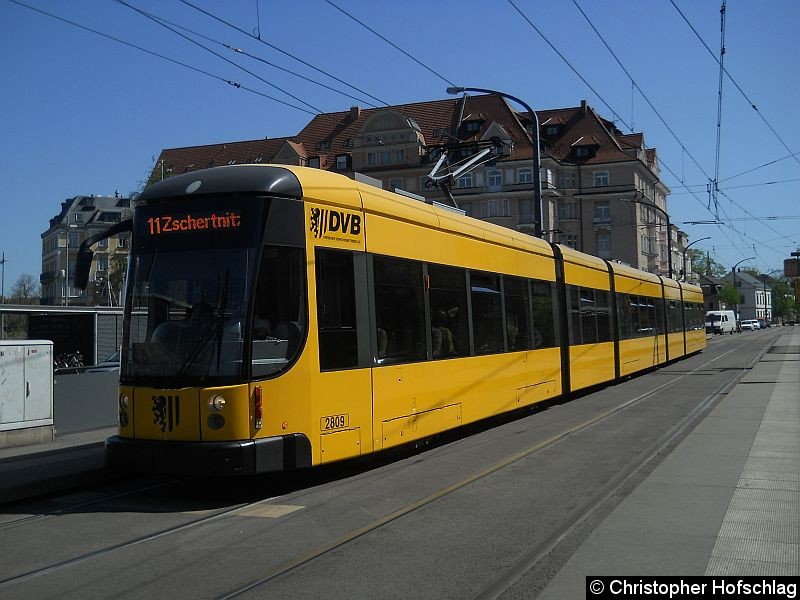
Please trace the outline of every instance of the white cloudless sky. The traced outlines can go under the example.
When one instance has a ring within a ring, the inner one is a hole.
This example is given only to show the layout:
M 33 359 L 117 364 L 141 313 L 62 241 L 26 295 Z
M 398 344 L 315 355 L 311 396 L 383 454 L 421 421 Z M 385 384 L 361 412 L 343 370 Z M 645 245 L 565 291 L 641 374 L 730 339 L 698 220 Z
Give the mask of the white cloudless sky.
M 402 3 L 371 0 L 124 0 L 131 6 L 172 23 L 172 28 L 217 53 L 218 57 L 116 0 L 19 0 L 24 4 L 142 48 L 135 49 L 7 0 L 0 0 L 0 124 L 0 251 L 6 255 L 5 294 L 23 272 L 38 278 L 41 268 L 41 236 L 63 200 L 78 195 L 127 195 L 141 187 L 161 149 L 296 134 L 315 113 L 440 99 L 449 85 L 494 88 L 521 98 L 537 110 L 576 106 L 584 99 L 603 117 L 615 121 L 623 132 L 640 131 L 661 160 L 663 182 L 673 191 L 667 200 L 671 218 L 694 239 L 711 237 L 696 244 L 728 268 L 743 258 L 756 257 L 746 264 L 765 272 L 778 268 L 800 242 L 800 154 L 800 125 L 797 118 L 800 3 L 791 0 L 727 1 L 724 66 L 740 89 L 726 76 L 723 83 L 718 208 L 710 205 L 705 184 L 715 175 L 718 101 L 721 0 L 479 0 L 408 0 Z M 223 47 L 236 46 L 270 63 L 344 92 L 335 92 Z M 410 58 L 332 5 L 342 9 L 416 59 Z M 622 69 L 591 26 L 595 27 L 630 75 Z M 713 221 L 718 217 L 722 225 L 691 225 L 686 221 Z

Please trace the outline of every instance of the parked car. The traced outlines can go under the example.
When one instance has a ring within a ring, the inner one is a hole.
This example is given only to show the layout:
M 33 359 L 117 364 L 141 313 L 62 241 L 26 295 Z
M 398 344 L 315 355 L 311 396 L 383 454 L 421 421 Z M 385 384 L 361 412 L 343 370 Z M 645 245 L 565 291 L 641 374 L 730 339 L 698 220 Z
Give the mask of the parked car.
M 741 326 L 742 330 L 755 330 L 760 328 L 756 320 L 741 320 Z
M 120 363 L 120 350 L 94 365 L 88 367 L 83 370 L 84 373 L 94 372 L 119 371 Z

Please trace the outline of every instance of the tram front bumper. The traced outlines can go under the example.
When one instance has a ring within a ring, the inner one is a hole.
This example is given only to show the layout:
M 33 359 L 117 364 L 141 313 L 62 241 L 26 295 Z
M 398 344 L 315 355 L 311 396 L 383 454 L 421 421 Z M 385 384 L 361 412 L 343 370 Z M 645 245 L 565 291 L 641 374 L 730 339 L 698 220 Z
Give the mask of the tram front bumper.
M 105 443 L 106 468 L 114 470 L 128 470 L 164 474 L 223 475 L 248 475 L 297 469 L 311 466 L 311 447 L 308 438 L 301 433 L 267 438 L 219 442 L 188 442 L 132 439 L 115 436 L 108 438 Z

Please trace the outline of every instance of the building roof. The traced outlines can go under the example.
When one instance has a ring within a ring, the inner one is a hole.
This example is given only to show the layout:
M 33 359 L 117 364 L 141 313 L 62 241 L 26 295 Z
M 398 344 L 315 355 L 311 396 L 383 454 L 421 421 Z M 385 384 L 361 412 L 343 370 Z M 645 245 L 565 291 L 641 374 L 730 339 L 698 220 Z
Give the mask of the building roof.
M 149 182 L 190 171 L 219 165 L 267 162 L 287 163 L 291 158 L 320 157 L 320 169 L 334 168 L 336 156 L 348 155 L 359 148 L 356 141 L 370 131 L 381 131 L 381 116 L 396 117 L 417 135 L 418 142 L 425 148 L 437 147 L 453 142 L 470 143 L 497 136 L 501 131 L 509 152 L 497 160 L 525 160 L 533 157 L 533 145 L 527 129 L 532 122 L 531 113 L 517 111 L 502 97 L 493 93 L 457 98 L 364 109 L 356 106 L 344 111 L 316 115 L 295 136 L 168 149 L 162 150 Z M 542 155 L 563 163 L 598 164 L 640 160 L 651 169 L 655 168 L 655 150 L 645 148 L 643 133 L 622 134 L 613 123 L 600 116 L 584 100 L 578 107 L 536 110 L 542 131 L 553 132 L 552 126 L 557 125 L 556 134 L 540 135 Z M 587 146 L 591 151 L 578 158 L 576 147 Z
M 149 184 L 167 177 L 193 171 L 223 165 L 249 163 L 272 162 L 278 151 L 290 138 L 265 139 L 251 140 L 178 148 L 163 149 L 150 176 Z
M 60 213 L 50 219 L 48 229 L 40 235 L 43 239 L 55 229 L 61 229 L 70 223 L 79 223 L 83 227 L 99 224 L 105 227 L 110 223 L 117 222 L 130 214 L 132 208 L 131 199 L 118 196 L 78 196 L 62 201 Z M 76 214 L 80 214 L 79 219 L 71 216 Z
M 738 287 L 759 288 L 759 289 L 764 288 L 770 291 L 771 286 L 764 283 L 761 279 L 757 278 L 745 271 L 736 271 L 736 280 Z M 728 282 L 733 282 L 733 277 L 732 273 L 727 273 L 722 279 Z

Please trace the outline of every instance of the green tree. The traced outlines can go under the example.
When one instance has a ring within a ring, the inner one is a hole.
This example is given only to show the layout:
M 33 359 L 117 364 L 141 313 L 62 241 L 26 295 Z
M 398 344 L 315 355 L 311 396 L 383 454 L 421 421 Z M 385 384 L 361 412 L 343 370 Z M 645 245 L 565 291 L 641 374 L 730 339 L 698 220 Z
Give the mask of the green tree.
M 730 282 L 725 282 L 718 294 L 718 299 L 725 304 L 728 309 L 732 309 L 739 304 L 740 296 L 739 292 Z
M 774 319 L 782 321 L 792 319 L 795 311 L 795 300 L 792 288 L 786 281 L 777 281 L 771 284 L 772 290 L 772 302 Z
M 758 269 L 757 269 L 753 267 L 743 267 L 739 269 L 742 272 L 748 273 L 750 275 L 754 278 L 760 280 L 762 279 L 762 276 Z
M 693 272 L 713 277 L 722 277 L 729 271 L 722 264 L 711 258 L 707 251 L 700 249 L 689 249 L 688 253 L 691 257 L 691 267 Z

